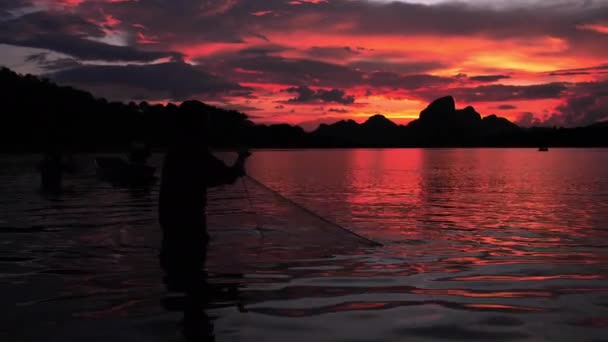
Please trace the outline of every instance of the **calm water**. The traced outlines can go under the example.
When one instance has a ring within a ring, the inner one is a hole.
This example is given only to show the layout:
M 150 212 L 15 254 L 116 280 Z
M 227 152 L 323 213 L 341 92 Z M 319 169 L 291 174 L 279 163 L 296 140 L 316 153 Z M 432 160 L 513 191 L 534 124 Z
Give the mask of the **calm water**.
M 346 150 L 257 151 L 249 164 L 250 175 L 279 193 L 330 220 L 385 245 L 375 248 L 249 180 L 210 193 L 209 220 L 213 240 L 208 263 L 214 296 L 205 325 L 212 325 L 217 341 L 436 341 L 448 340 L 608 341 L 608 149 L 554 149 L 547 153 L 524 149 L 362 149 Z M 0 156 L 0 329 L 1 341 L 127 341 L 179 341 L 180 299 L 164 290 L 157 261 L 159 230 L 156 220 L 156 186 L 147 191 L 114 188 L 95 179 L 91 156 L 78 156 L 81 172 L 66 177 L 64 194 L 52 196 L 40 194 L 35 166 L 39 156 Z

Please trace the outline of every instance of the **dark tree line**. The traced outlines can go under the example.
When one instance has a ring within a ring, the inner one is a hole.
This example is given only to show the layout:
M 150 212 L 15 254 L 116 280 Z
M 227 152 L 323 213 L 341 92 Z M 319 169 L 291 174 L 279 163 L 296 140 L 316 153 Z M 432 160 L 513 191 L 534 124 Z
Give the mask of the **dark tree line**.
M 302 128 L 285 124 L 269 125 L 254 124 L 244 113 L 201 104 L 201 115 L 207 115 L 209 119 L 208 137 L 211 144 L 217 147 L 231 147 L 240 146 L 286 148 L 293 147 L 400 147 L 479 146 L 608 146 L 608 124 L 603 123 L 581 128 L 521 128 L 505 119 L 492 115 L 484 118 L 471 107 L 459 110 L 455 108 L 453 98 L 448 96 L 435 101 L 421 112 L 420 118 L 405 126 L 396 124 L 381 115 L 372 116 L 366 122 L 359 124 L 351 120 L 342 121 L 329 125 L 324 124 L 314 131 L 307 134 Z M 90 93 L 69 87 L 59 86 L 48 80 L 29 75 L 19 75 L 3 67 L 0 71 L 0 101 L 2 105 L 0 131 L 0 149 L 6 151 L 43 151 L 57 145 L 67 146 L 74 150 L 88 151 L 121 150 L 132 141 L 143 141 L 157 148 L 165 148 L 171 139 L 172 129 L 179 107 L 174 104 L 162 104 L 110 102 L 102 98 L 96 98 Z
M 108 150 L 121 148 L 134 141 L 144 141 L 156 147 L 165 147 L 171 139 L 172 127 L 179 107 L 174 104 L 162 104 L 110 102 L 102 98 L 96 98 L 89 93 L 70 87 L 58 86 L 48 80 L 29 75 L 19 75 L 3 67 L 0 71 L 0 103 L 2 103 L 2 119 L 0 139 L 0 145 L 3 150 L 43 150 L 54 145 L 66 145 L 77 150 Z M 244 132 L 248 132 L 254 125 L 245 114 L 201 104 L 202 114 L 207 114 L 212 127 L 209 131 L 211 140 L 218 145 L 225 145 L 229 143 L 243 143 Z

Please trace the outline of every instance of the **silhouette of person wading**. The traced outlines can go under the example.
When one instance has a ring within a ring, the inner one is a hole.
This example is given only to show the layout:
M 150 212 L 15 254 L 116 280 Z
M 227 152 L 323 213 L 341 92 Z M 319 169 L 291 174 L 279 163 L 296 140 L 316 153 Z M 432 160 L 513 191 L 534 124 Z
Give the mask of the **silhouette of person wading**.
M 228 166 L 211 154 L 207 139 L 207 116 L 204 105 L 197 101 L 187 101 L 181 105 L 177 114 L 175 135 L 165 158 L 162 173 L 159 201 L 159 218 L 163 236 L 160 257 L 160 262 L 165 274 L 165 284 L 169 290 L 183 292 L 198 297 L 205 292 L 206 280 L 204 269 L 209 238 L 207 231 L 205 213 L 207 188 L 232 183 L 245 174 L 244 164 L 250 153 L 242 150 L 233 166 Z
M 51 146 L 39 163 L 38 168 L 41 178 L 41 187 L 44 192 L 56 193 L 60 193 L 62 190 L 63 172 L 74 173 L 76 170 L 73 160 L 69 154 L 65 160 L 63 154 L 59 146 Z

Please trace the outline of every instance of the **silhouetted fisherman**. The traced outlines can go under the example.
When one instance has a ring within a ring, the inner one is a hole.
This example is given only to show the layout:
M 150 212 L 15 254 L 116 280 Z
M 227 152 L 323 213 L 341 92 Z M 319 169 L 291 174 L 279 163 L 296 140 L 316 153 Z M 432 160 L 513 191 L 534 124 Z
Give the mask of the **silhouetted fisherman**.
M 144 143 L 132 143 L 128 158 L 128 164 L 126 168 L 126 178 L 123 182 L 132 187 L 145 186 L 150 185 L 155 179 L 154 175 L 155 171 L 155 168 L 148 165 L 147 162 L 151 155 L 150 147 Z
M 43 191 L 50 192 L 61 192 L 62 188 L 63 172 L 74 172 L 74 167 L 72 162 L 68 163 L 64 162 L 63 156 L 59 149 L 52 149 L 45 154 L 38 167 L 41 177 L 41 187 Z
M 210 153 L 206 136 L 206 123 L 207 119 L 204 105 L 196 101 L 187 101 L 180 106 L 177 116 L 177 122 L 174 140 L 165 158 L 162 173 L 159 203 L 159 218 L 163 234 L 160 259 L 161 265 L 166 274 L 165 282 L 169 290 L 181 291 L 197 297 L 204 295 L 205 277 L 203 271 L 206 258 L 206 251 L 209 238 L 207 231 L 205 213 L 207 188 L 235 182 L 238 178 L 245 175 L 244 164 L 250 152 L 241 152 L 233 166 L 229 167 Z
M 145 143 L 135 142 L 131 144 L 130 150 L 128 155 L 128 159 L 129 163 L 136 165 L 146 165 L 149 158 L 151 154 L 150 149 Z

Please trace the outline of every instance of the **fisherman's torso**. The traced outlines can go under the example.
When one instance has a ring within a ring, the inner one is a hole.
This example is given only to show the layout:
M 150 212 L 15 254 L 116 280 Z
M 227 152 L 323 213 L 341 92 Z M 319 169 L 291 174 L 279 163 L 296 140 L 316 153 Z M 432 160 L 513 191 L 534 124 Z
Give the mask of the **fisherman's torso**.
M 191 150 L 187 151 L 179 150 L 170 150 L 165 159 L 162 174 L 162 179 L 159 200 L 159 217 L 161 224 L 182 224 L 187 225 L 204 224 L 204 212 L 206 205 L 206 199 L 205 160 L 203 155 L 198 153 L 193 155 Z

